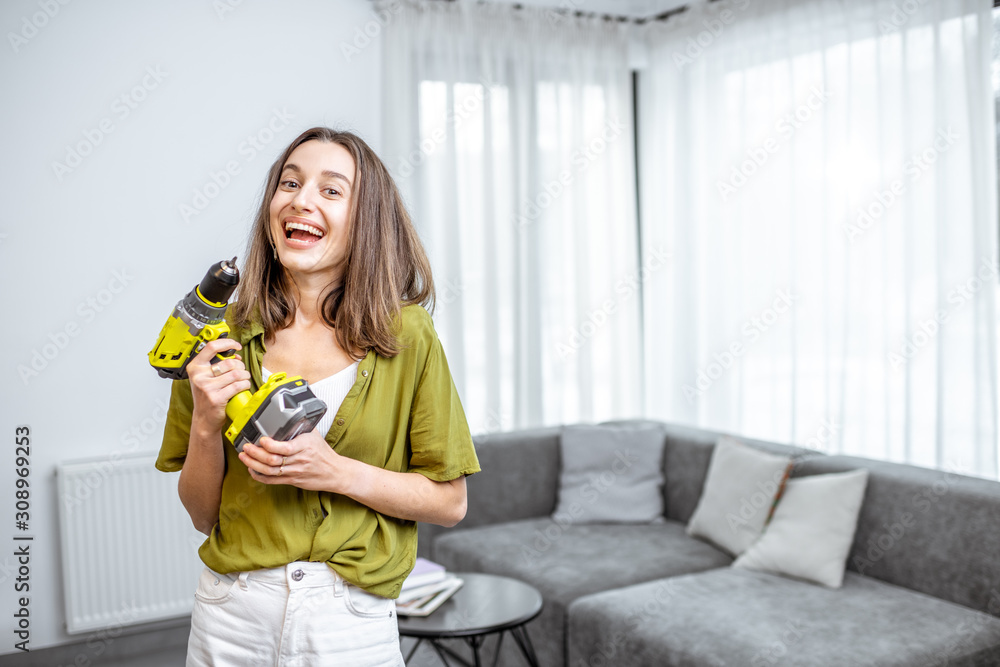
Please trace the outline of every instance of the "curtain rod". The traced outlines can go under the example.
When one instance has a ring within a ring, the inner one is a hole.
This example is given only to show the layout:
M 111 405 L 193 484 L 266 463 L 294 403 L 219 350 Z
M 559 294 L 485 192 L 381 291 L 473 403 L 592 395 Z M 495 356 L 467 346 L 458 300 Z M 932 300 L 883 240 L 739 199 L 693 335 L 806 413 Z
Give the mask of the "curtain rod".
M 688 10 L 688 5 L 682 5 L 674 9 L 669 10 L 653 16 L 641 18 L 593 12 L 586 12 L 579 10 L 572 10 L 564 8 L 550 8 L 551 10 L 580 18 L 589 17 L 598 17 L 610 22 L 631 23 L 641 25 L 651 22 L 666 21 L 675 16 Z M 518 10 L 524 9 L 525 5 L 518 3 L 513 3 L 508 5 Z M 1000 0 L 991 0 L 994 8 L 1000 7 Z M 460 0 L 437 0 L 447 2 L 455 2 Z M 478 0 L 480 4 L 487 4 L 486 0 Z M 709 3 L 717 0 L 708 0 Z
M 601 18 L 609 22 L 630 23 L 641 25 L 649 22 L 664 21 L 688 10 L 687 4 L 682 6 L 648 17 L 641 18 L 595 12 L 587 12 L 580 10 L 573 10 L 561 7 L 551 7 L 547 9 L 569 16 L 581 18 Z M 516 2 L 508 5 L 517 10 L 526 9 L 525 5 Z M 478 0 L 479 4 L 490 4 L 485 0 Z M 461 0 L 437 0 L 447 2 L 455 2 Z M 533 9 L 546 9 L 539 6 L 532 6 Z M 994 0 L 995 3 L 1000 3 L 1000 0 Z M 707 0 L 711 3 L 716 0 Z

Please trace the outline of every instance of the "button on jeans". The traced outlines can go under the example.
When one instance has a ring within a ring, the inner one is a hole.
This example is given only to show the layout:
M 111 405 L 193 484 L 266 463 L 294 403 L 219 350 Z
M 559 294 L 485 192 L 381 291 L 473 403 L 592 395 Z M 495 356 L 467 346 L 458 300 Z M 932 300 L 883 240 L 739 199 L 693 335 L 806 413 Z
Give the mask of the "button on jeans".
M 196 593 L 186 665 L 190 667 L 316 667 L 323 666 L 368 667 L 402 667 L 394 600 L 378 597 L 348 583 L 325 563 L 294 562 L 282 567 L 221 575 L 206 567 L 201 576 Z

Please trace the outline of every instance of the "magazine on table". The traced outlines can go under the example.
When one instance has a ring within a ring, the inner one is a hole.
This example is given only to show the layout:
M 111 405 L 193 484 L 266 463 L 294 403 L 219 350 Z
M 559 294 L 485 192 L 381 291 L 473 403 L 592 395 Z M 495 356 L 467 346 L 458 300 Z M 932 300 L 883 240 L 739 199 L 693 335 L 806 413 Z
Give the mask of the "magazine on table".
M 408 595 L 406 599 L 401 598 L 397 599 L 396 606 L 397 614 L 405 616 L 425 616 L 430 614 L 453 595 L 464 583 L 462 579 L 454 575 L 448 575 L 444 580 L 416 589 Z
M 464 584 L 461 578 L 447 572 L 443 566 L 419 557 L 413 569 L 404 582 L 400 595 L 396 601 L 397 614 L 408 616 L 425 616 L 430 614 L 455 593 Z
M 409 590 L 429 584 L 439 582 L 445 579 L 447 573 L 444 566 L 424 558 L 418 557 L 413 568 L 404 581 L 402 588 L 403 593 Z

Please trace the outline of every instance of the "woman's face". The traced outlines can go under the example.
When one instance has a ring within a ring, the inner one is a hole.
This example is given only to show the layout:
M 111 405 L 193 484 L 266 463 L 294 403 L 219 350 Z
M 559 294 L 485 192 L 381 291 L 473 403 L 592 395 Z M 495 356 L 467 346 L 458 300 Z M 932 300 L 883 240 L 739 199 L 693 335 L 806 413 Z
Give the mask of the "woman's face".
M 281 264 L 293 274 L 328 274 L 330 281 L 340 281 L 344 271 L 356 166 L 352 155 L 340 144 L 311 139 L 297 147 L 289 156 L 283 168 L 277 189 L 270 204 L 270 229 Z

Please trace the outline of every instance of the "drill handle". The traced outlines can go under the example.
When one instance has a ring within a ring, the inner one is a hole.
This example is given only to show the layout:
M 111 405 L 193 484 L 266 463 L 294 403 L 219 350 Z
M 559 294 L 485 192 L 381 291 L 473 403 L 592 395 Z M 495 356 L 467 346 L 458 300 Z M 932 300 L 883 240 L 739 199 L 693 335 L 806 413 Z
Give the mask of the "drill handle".
M 232 349 L 228 349 L 220 352 L 215 355 L 210 361 L 211 364 L 215 364 L 226 359 L 231 358 L 236 355 L 236 350 Z M 218 336 L 218 338 L 228 338 L 228 332 L 225 332 Z
M 199 334 L 198 339 L 191 356 L 198 354 L 205 346 L 207 342 L 218 339 L 228 338 L 230 330 L 228 325 L 225 321 L 206 326 Z M 232 349 L 228 349 L 215 354 L 209 363 L 214 364 L 231 357 L 235 355 L 236 351 Z

